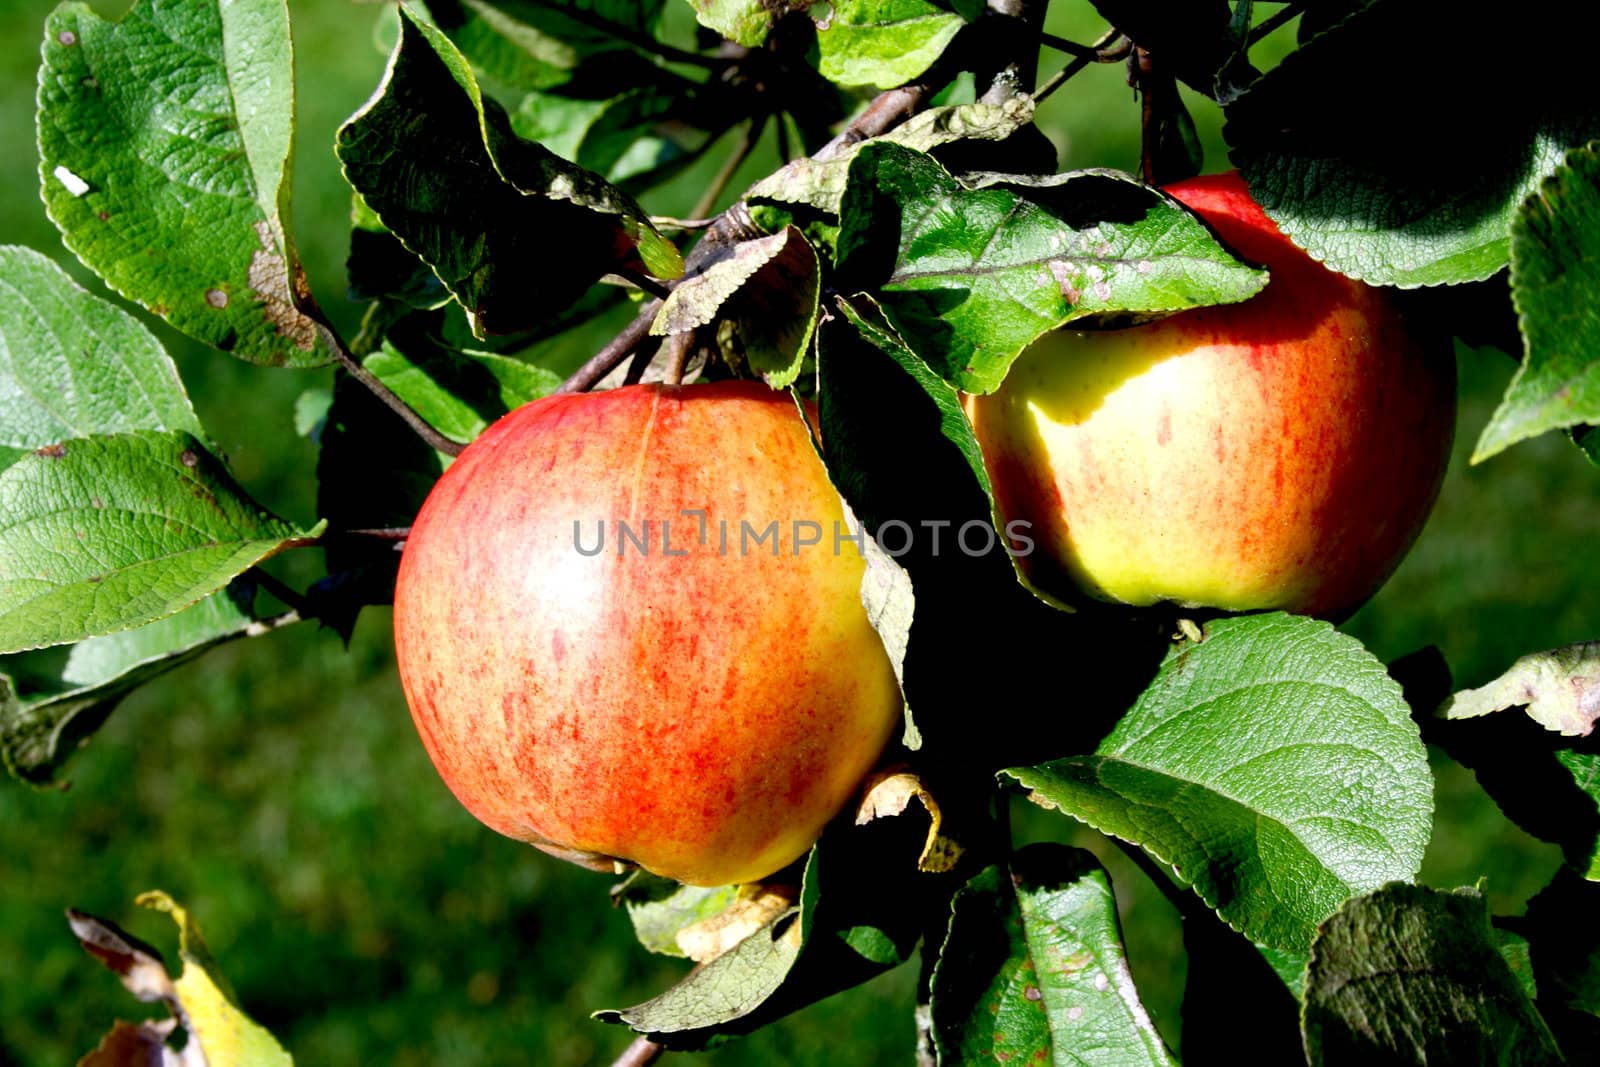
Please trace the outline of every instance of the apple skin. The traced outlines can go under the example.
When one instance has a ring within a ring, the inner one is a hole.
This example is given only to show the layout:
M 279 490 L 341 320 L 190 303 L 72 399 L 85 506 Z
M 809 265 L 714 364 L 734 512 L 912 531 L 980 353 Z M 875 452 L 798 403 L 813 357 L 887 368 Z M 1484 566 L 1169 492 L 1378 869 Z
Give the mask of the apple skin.
M 1278 609 L 1339 620 L 1363 604 L 1392 572 L 1420 532 L 1436 498 L 1448 460 L 1455 424 L 1455 367 L 1449 338 L 1425 335 L 1407 323 L 1387 292 L 1330 272 L 1292 244 L 1251 198 L 1237 173 L 1193 179 L 1167 188 L 1243 256 L 1270 269 L 1266 289 L 1243 303 L 1196 309 L 1128 329 L 1091 332 L 1060 329 L 1040 337 L 1017 359 L 999 391 L 966 401 L 1003 518 L 1028 520 L 1035 550 L 1020 563 L 1035 588 L 1069 601 L 1089 597 L 1130 605 L 1172 604 L 1229 611 Z
M 462 803 L 488 827 L 601 870 L 618 858 L 688 884 L 715 885 L 758 881 L 804 854 L 869 773 L 899 722 L 903 706 L 893 669 L 859 597 L 865 562 L 850 541 L 834 552 L 833 522 L 843 520 L 841 504 L 792 400 L 756 382 L 636 387 L 539 399 L 501 418 L 459 456 L 430 493 L 406 541 L 395 594 L 394 634 L 402 684 L 418 731 L 441 776 Z M 742 554 L 739 522 L 781 525 L 777 556 L 767 541 Z M 794 521 L 821 523 L 822 544 L 795 545 Z M 649 553 L 619 540 L 619 520 L 640 537 L 648 521 Z M 699 539 L 699 519 L 682 509 L 706 510 L 705 544 Z

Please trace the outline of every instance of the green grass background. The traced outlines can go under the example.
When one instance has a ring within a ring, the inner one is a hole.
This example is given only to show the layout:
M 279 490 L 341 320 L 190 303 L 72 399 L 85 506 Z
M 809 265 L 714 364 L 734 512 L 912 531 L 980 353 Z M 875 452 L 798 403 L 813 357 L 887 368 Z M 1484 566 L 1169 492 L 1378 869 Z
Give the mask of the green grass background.
M 303 1064 L 607 1064 L 629 1041 L 627 1032 L 589 1020 L 590 1010 L 632 1004 L 666 987 L 684 967 L 637 948 L 624 915 L 607 906 L 608 878 L 574 869 L 479 827 L 445 791 L 416 739 L 393 671 L 386 611 L 365 614 L 347 651 L 335 636 L 303 625 L 265 640 L 227 646 L 135 693 L 70 769 L 71 790 L 41 792 L 0 780 L 0 1065 L 74 1063 L 117 1018 L 151 1014 L 72 941 L 61 911 L 70 905 L 115 919 L 160 946 L 174 945 L 168 920 L 132 905 L 138 891 L 161 886 L 191 908 L 246 1008 L 278 1034 Z M 1463 351 L 1459 443 L 1438 510 L 1416 549 L 1378 598 L 1345 626 L 1386 660 L 1430 642 L 1442 647 L 1461 684 L 1481 684 L 1526 650 L 1596 637 L 1593 471 L 1564 439 L 1538 439 L 1474 469 L 1465 458 L 1514 366 L 1500 353 Z M 330 149 L 334 129 L 371 93 L 385 59 L 374 34 L 383 10 L 342 0 L 291 0 L 299 63 L 295 234 L 320 301 L 348 331 L 359 311 L 341 297 L 348 199 Z M 293 398 L 331 373 L 262 370 L 190 344 L 157 326 L 179 362 L 201 415 L 244 483 L 271 508 L 299 522 L 313 519 L 315 450 L 292 431 Z M 864 1065 L 910 1061 L 914 970 L 908 966 L 701 1058 L 708 1063 Z M 1552 873 L 1559 856 L 1511 827 L 1465 771 L 1438 759 L 1438 824 L 1422 878 L 1446 887 L 1483 879 L 1495 910 L 1515 914 Z M 5 0 L 0 22 L 0 242 L 30 245 L 57 257 L 94 291 L 105 292 L 63 249 L 38 200 L 32 102 L 45 1 Z M 1135 973 L 1159 1026 L 1175 1040 L 1184 967 L 1178 923 L 1169 905 L 1120 854 L 1067 820 L 1019 810 L 1020 835 L 1071 841 L 1096 850 L 1113 872 Z M 1068 167 L 1136 164 L 1137 106 L 1118 66 L 1090 70 L 1047 103 L 1041 118 Z M 1051 27 L 1081 41 L 1102 28 L 1087 3 L 1058 0 Z M 682 213 L 707 176 L 697 170 L 651 210 Z M 1224 166 L 1215 110 L 1196 106 L 1212 170 Z M 594 335 L 569 344 L 555 361 L 576 363 L 602 340 Z M 771 167 L 771 156 L 753 160 L 736 186 Z M 126 3 L 96 2 L 111 14 Z

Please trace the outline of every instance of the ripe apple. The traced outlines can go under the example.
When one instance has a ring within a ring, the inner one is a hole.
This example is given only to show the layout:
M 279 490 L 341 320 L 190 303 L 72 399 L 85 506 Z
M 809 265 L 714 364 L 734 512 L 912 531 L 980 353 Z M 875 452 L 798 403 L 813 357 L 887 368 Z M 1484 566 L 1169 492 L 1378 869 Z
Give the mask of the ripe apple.
M 690 884 L 713 885 L 760 880 L 803 854 L 871 770 L 900 718 L 902 704 L 892 666 L 859 598 L 865 564 L 856 543 L 835 540 L 843 510 L 793 401 L 757 382 L 636 387 L 539 399 L 500 419 L 454 461 L 427 498 L 407 538 L 395 592 L 393 628 L 402 684 L 420 735 L 441 776 L 464 805 L 489 827 L 565 858 L 607 870 L 617 858 Z
M 1069 600 L 1077 593 L 1130 605 L 1173 604 L 1236 611 L 1279 609 L 1337 619 L 1354 611 L 1383 583 L 1419 534 L 1440 488 L 1454 430 L 1455 370 L 1449 340 L 1413 329 L 1386 292 L 1327 270 L 1291 243 L 1257 205 L 1236 173 L 1193 179 L 1168 188 L 1241 255 L 1270 269 L 1270 281 L 1261 294 L 1238 304 L 1200 308 L 1127 329 L 1092 332 L 1063 329 L 1042 336 L 1017 359 L 999 390 L 966 402 L 1004 518 L 1030 522 L 1034 549 L 1020 564 L 1035 587 Z

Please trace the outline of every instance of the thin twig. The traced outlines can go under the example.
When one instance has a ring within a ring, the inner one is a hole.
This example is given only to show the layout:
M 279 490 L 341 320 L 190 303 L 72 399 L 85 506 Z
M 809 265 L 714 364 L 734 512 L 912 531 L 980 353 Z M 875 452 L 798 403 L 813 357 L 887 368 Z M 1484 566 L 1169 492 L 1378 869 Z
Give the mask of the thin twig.
M 718 71 L 733 65 L 737 60 L 726 57 L 707 56 L 683 50 L 598 15 L 578 4 L 564 3 L 557 5 L 543 2 L 542 6 L 557 10 L 562 16 L 601 31 L 637 49 L 667 61 L 692 65 Z
M 291 610 L 263 619 L 253 621 L 246 625 L 243 634 L 247 637 L 255 637 L 262 636 L 284 627 L 303 621 L 303 617 L 298 610 Z
M 442 434 L 418 414 L 385 384 L 369 371 L 346 350 L 342 342 L 334 336 L 332 346 L 341 365 L 349 374 L 369 390 L 396 414 L 401 417 L 420 438 L 435 450 L 451 456 L 459 455 L 464 446 Z
M 1253 46 L 1285 24 L 1302 13 L 1303 5 L 1299 3 L 1289 3 L 1274 14 L 1253 27 L 1247 39 L 1247 48 Z
M 768 113 L 763 113 L 752 118 L 736 148 L 723 163 L 691 213 L 691 217 L 702 217 L 710 214 L 738 169 L 748 158 L 765 129 Z
M 660 341 L 655 338 L 647 338 L 645 342 L 638 345 L 635 350 L 624 377 L 623 385 L 633 385 L 639 383 L 660 347 Z
M 637 288 L 655 297 L 663 299 L 671 292 L 661 281 L 643 273 L 626 267 L 621 267 L 612 272 Z
M 309 610 L 309 603 L 304 596 L 270 573 L 258 566 L 251 569 L 250 573 L 253 579 L 264 589 L 283 603 L 291 608 L 302 617 L 311 617 L 314 613 Z
M 855 144 L 887 132 L 919 111 L 933 94 L 933 87 L 923 84 L 914 84 L 884 91 L 875 98 L 868 107 L 812 157 L 822 162 L 836 156 Z
M 659 1059 L 666 1050 L 663 1046 L 642 1035 L 634 1040 L 613 1063 L 612 1067 L 648 1067 Z
M 1045 99 L 1059 88 L 1062 84 L 1093 64 L 1115 62 L 1125 58 L 1131 49 L 1131 44 L 1114 26 L 1091 46 L 1092 55 L 1075 57 L 1063 69 L 1040 85 L 1033 97 L 1036 103 Z
M 715 217 L 694 219 L 685 219 L 669 216 L 650 216 L 650 222 L 658 229 L 697 230 L 708 228 L 716 221 Z
M 610 342 L 563 382 L 556 391 L 560 395 L 587 391 L 604 378 L 646 338 L 662 303 L 659 299 L 653 299 L 645 306 L 631 323 Z
M 279 552 L 293 549 L 325 547 L 331 541 L 348 538 L 368 538 L 403 543 L 410 534 L 410 527 L 342 529 L 329 530 L 318 536 L 289 538 L 279 542 Z
M 778 111 L 773 114 L 775 126 L 777 149 L 781 164 L 787 165 L 793 158 L 793 147 L 783 111 Z
M 1080 44 L 1047 32 L 1039 34 L 1042 44 L 1052 49 L 1074 57 L 1095 61 L 1098 52 L 1094 46 Z
M 403 541 L 409 537 L 412 527 L 405 527 L 365 528 L 348 529 L 332 531 L 327 536 L 358 537 L 397 541 Z

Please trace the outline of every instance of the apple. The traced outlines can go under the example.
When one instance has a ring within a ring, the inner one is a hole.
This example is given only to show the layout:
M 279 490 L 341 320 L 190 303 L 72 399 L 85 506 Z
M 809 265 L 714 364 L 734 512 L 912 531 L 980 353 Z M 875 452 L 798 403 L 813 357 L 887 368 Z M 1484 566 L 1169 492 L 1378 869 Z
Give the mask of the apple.
M 790 398 L 755 382 L 682 386 L 643 385 L 535 400 L 497 421 L 458 457 L 430 492 L 406 540 L 394 598 L 394 637 L 402 685 L 418 731 L 439 773 L 463 805 L 489 827 L 563 857 L 606 870 L 618 859 L 689 884 L 716 885 L 761 880 L 803 855 L 871 771 L 900 719 L 903 705 L 891 664 L 860 600 L 865 563 L 803 419 Z
M 1365 602 L 1391 573 L 1417 537 L 1439 492 L 1455 423 L 1455 369 L 1450 341 L 1412 326 L 1387 292 L 1327 270 L 1290 242 L 1254 201 L 1237 173 L 1191 179 L 1167 188 L 1242 256 L 1270 270 L 1265 290 L 1243 303 L 1195 309 L 1131 328 L 1092 332 L 1064 329 L 1045 334 L 1021 354 L 998 391 L 966 400 L 1003 519 L 1027 521 L 1033 552 L 1018 559 L 1031 585 L 1059 598 L 1242 611 L 1277 609 L 1340 620 Z

